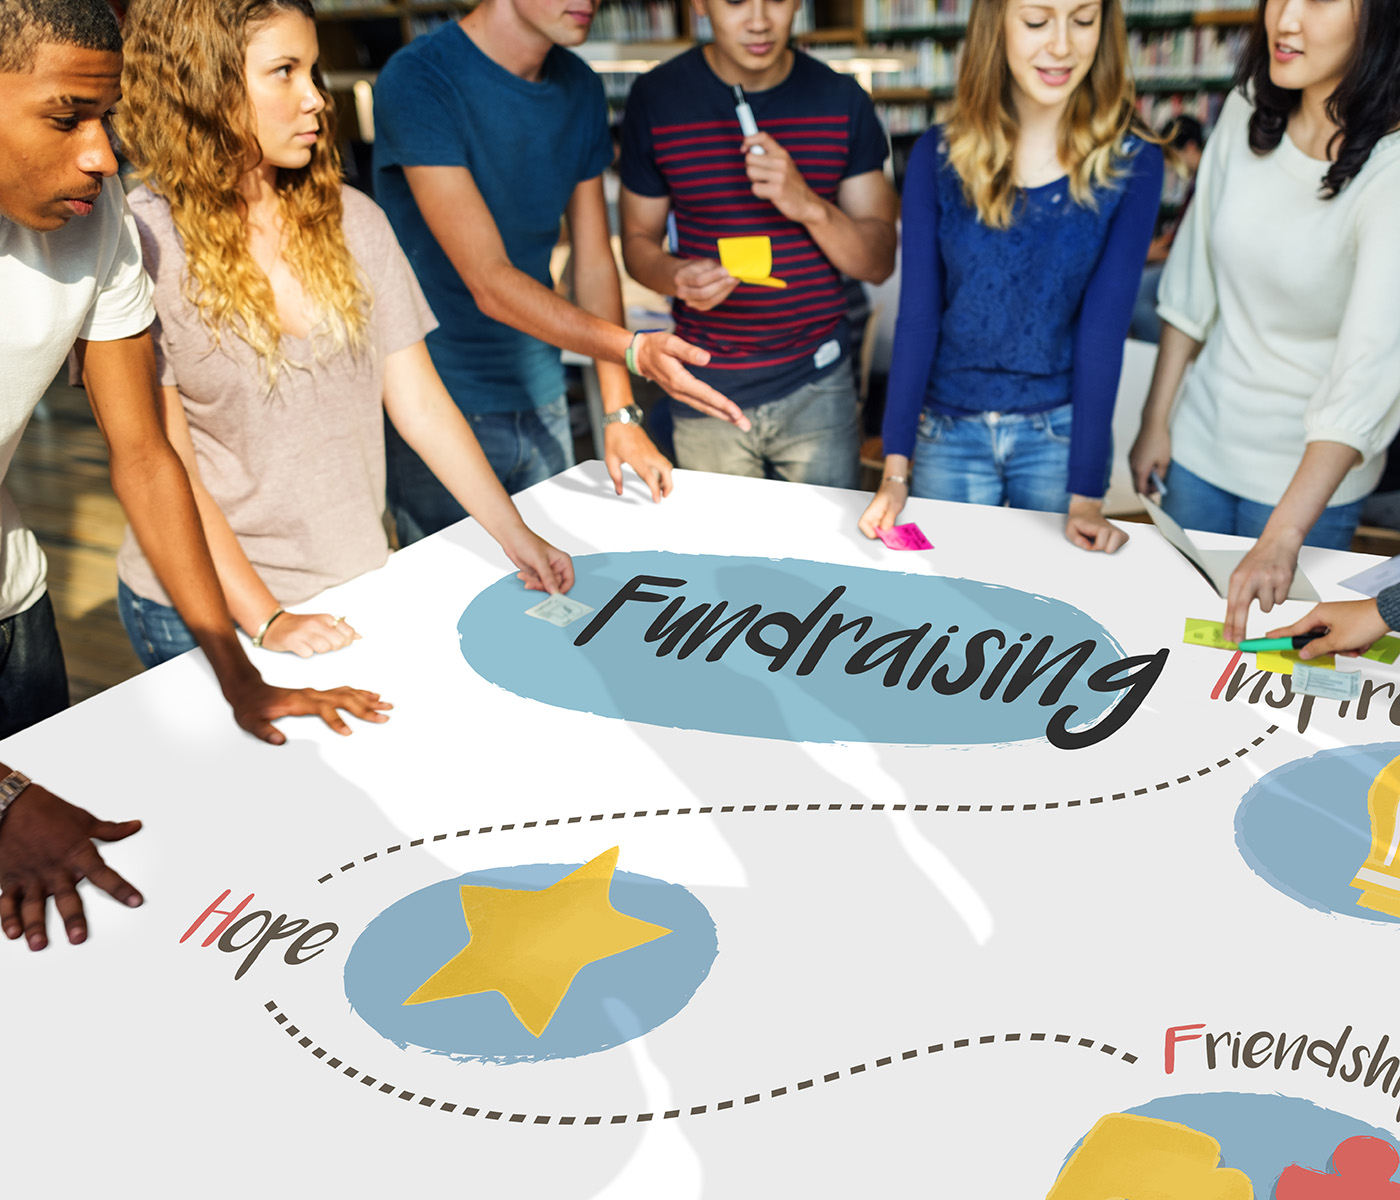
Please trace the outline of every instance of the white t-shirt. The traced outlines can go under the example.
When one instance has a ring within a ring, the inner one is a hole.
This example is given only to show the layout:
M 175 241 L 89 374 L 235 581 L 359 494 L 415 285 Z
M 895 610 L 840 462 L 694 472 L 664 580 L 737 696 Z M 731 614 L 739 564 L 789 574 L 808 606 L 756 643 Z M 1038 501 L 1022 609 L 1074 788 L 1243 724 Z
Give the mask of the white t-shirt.
M 1258 503 L 1276 505 L 1294 476 L 1308 441 L 1338 442 L 1359 450 L 1363 459 L 1341 482 L 1329 504 L 1347 504 L 1371 493 L 1383 472 L 1386 450 L 1400 426 L 1400 132 L 1380 138 L 1363 168 L 1334 199 L 1321 199 L 1320 184 L 1328 165 L 1303 154 L 1285 134 L 1273 152 L 1257 156 L 1248 146 L 1249 101 L 1232 92 L 1204 152 L 1194 194 L 1160 281 L 1158 313 L 1204 346 L 1183 386 L 1171 423 L 1173 458 L 1211 484 Z
M 72 218 L 62 229 L 49 233 L 34 232 L 0 216 L 0 621 L 24 611 L 44 594 L 46 560 L 32 533 L 26 528 L 3 482 L 20 438 L 39 399 L 59 370 L 76 340 L 107 341 L 134 335 L 149 327 L 154 318 L 151 283 L 144 272 L 135 227 L 119 182 L 111 177 L 89 216 Z

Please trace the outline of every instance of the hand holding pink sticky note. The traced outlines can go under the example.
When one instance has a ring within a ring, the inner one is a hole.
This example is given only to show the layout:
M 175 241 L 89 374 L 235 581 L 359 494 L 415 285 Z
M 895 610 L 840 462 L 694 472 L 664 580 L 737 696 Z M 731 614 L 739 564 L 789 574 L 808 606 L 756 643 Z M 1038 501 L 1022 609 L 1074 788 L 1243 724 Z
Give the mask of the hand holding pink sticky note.
M 916 523 L 909 523 L 901 525 L 896 525 L 888 529 L 877 529 L 877 534 L 887 547 L 894 550 L 929 550 L 934 548 Z

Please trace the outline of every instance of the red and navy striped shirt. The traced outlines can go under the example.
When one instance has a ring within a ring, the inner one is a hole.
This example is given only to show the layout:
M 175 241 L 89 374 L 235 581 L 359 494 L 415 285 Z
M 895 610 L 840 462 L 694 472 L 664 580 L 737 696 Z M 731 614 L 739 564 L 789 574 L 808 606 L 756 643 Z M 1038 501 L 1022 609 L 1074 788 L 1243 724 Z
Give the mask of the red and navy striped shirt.
M 784 290 L 742 283 L 717 308 L 699 313 L 677 299 L 672 307 L 678 335 L 714 355 L 708 368 L 690 368 L 743 407 L 781 398 L 846 359 L 846 306 L 838 273 L 803 226 L 784 217 L 768 200 L 754 197 L 740 148 L 743 139 L 730 90 L 712 71 L 698 46 L 638 79 L 628 99 L 623 128 L 620 173 L 623 185 L 640 196 L 670 197 L 676 241 L 672 252 L 683 258 L 719 259 L 716 238 L 767 235 L 772 241 L 772 275 L 788 284 Z M 758 126 L 784 147 L 813 191 L 834 204 L 841 180 L 882 168 L 888 146 L 868 95 L 854 82 L 800 51 L 787 78 L 775 87 L 748 95 Z

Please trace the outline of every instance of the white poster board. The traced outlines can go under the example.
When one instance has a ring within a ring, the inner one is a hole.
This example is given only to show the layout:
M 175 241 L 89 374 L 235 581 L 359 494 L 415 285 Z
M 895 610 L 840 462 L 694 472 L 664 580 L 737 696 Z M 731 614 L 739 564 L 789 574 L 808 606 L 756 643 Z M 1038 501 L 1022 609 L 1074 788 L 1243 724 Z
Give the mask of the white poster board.
M 41 1194 L 75 1160 L 103 1196 L 457 1195 L 654 1197 L 831 1196 L 1081 1197 L 1100 1187 L 1060 1168 L 1103 1117 L 1129 1114 L 1090 1147 L 1114 1171 L 1113 1133 L 1177 1136 L 1175 1196 L 1267 1196 L 1284 1170 L 1330 1172 L 1333 1149 L 1352 1136 L 1395 1137 L 1400 1045 L 1389 977 L 1397 917 L 1358 905 L 1351 880 L 1371 849 L 1367 793 L 1400 749 L 1399 675 L 1374 665 L 1360 703 L 1311 702 L 1231 653 L 1182 644 L 1183 618 L 1223 615 L 1211 588 L 1147 525 L 1115 556 L 1083 554 L 1063 541 L 1058 516 L 918 501 L 908 507 L 935 549 L 900 555 L 856 532 L 864 494 L 679 472 L 674 496 L 656 506 L 633 484 L 620 499 L 593 462 L 517 498 L 529 524 L 575 555 L 590 616 L 562 630 L 522 616 L 531 603 L 491 539 L 465 521 L 324 599 L 365 635 L 349 650 L 307 662 L 263 653 L 257 663 L 274 681 L 371 687 L 396 703 L 391 723 L 339 738 L 309 721 L 284 723 L 288 745 L 268 748 L 236 730 L 199 655 L 159 667 L 3 744 L 0 756 L 94 813 L 147 825 L 107 856 L 148 898 L 132 912 L 89 893 L 89 944 L 4 952 L 5 1185 L 15 1195 Z M 579 969 L 537 1038 L 515 1009 L 539 1014 L 569 952 L 642 938 Z M 677 618 L 756 610 L 718 657 L 725 625 L 682 658 Z M 474 942 L 517 1008 L 459 961 L 430 998 L 404 1005 Z M 1325 596 L 1364 559 L 1305 550 L 1302 562 Z M 834 614 L 871 623 L 830 638 L 804 675 L 801 667 Z M 540 909 L 529 899 L 593 863 Z M 619 932 L 599 904 L 636 923 Z M 782 664 L 777 653 L 818 613 Z M 1254 627 L 1305 611 L 1292 603 Z

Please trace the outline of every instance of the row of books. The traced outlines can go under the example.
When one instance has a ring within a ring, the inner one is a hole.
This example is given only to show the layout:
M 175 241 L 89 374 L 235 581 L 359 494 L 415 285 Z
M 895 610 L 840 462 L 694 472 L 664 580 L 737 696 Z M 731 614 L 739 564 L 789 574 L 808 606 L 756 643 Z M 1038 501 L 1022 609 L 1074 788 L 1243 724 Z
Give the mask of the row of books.
M 875 73 L 872 78 L 873 89 L 890 89 L 917 88 L 931 89 L 952 88 L 956 83 L 964 42 L 941 42 L 929 39 L 915 43 L 905 43 L 892 49 L 917 53 L 917 63 L 912 67 L 901 71 Z M 883 44 L 875 44 L 867 48 L 872 55 L 891 48 Z
M 1129 34 L 1129 61 L 1136 79 L 1179 78 L 1221 79 L 1231 77 L 1249 31 L 1241 27 L 1226 28 L 1206 27 L 1151 31 L 1134 31 Z
M 678 6 L 670 0 L 626 0 L 619 2 L 610 1 L 601 5 L 595 14 L 590 32 L 591 39 L 604 41 L 635 42 L 674 41 L 680 36 L 678 21 Z
M 869 29 L 933 28 L 940 26 L 962 27 L 966 25 L 970 10 L 970 0 L 864 0 L 862 7 L 864 28 Z
M 1145 95 L 1138 97 L 1137 105 L 1140 116 L 1151 129 L 1166 133 L 1177 117 L 1190 116 L 1199 121 L 1208 133 L 1218 118 L 1226 93 L 1217 90 Z M 891 137 L 917 135 L 945 117 L 951 102 L 943 100 L 938 102 L 884 103 L 876 104 L 876 111 Z

